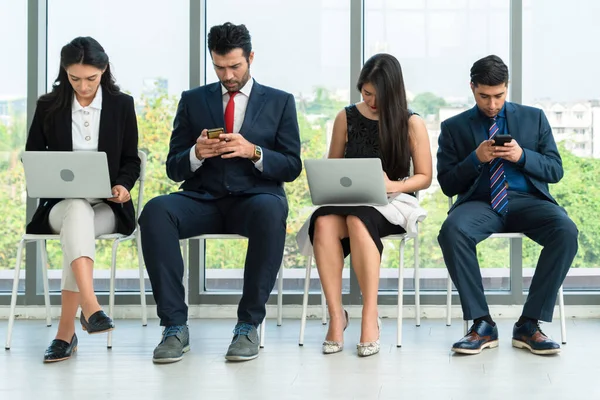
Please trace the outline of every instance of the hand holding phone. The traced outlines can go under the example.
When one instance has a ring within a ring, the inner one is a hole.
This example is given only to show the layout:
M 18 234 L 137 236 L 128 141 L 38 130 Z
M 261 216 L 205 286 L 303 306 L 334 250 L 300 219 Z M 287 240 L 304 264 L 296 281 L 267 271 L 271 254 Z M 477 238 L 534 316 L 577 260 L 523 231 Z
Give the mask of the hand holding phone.
M 211 129 L 208 129 L 207 132 L 207 137 L 210 139 L 219 139 L 220 134 L 224 133 L 224 129 L 222 128 L 215 128 Z
M 513 138 L 512 137 L 512 136 L 508 134 L 506 135 L 495 135 L 493 138 L 494 142 L 493 146 L 504 146 L 505 143 L 507 143 L 511 142 Z

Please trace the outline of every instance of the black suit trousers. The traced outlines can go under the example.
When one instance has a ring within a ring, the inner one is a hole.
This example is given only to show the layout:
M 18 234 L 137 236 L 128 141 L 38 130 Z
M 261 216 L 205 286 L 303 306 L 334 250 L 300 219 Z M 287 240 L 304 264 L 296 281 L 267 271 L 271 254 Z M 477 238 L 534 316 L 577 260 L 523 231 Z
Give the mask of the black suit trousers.
M 447 268 L 458 291 L 465 320 L 472 320 L 489 314 L 476 252 L 476 245 L 494 233 L 507 232 L 517 232 L 522 233 L 543 247 L 536 267 L 522 315 L 531 318 L 551 322 L 558 290 L 567 274 L 578 248 L 578 229 L 563 208 L 550 201 L 532 194 L 509 192 L 508 213 L 502 216 L 493 211 L 489 203 L 482 201 L 468 201 L 459 205 L 451 212 L 441 228 L 438 238 Z
M 248 247 L 244 269 L 243 293 L 238 308 L 238 321 L 250 323 L 256 326 L 263 322 L 266 312 L 266 303 L 275 284 L 282 259 L 286 233 L 286 222 L 288 211 L 287 199 L 271 194 L 231 195 L 223 198 L 210 200 L 199 199 L 195 193 L 184 191 L 154 198 L 146 204 L 139 221 L 144 259 L 150 279 L 161 326 L 181 325 L 186 324 L 188 316 L 183 283 L 183 261 L 180 249 L 179 240 L 203 234 L 237 234 L 248 238 Z

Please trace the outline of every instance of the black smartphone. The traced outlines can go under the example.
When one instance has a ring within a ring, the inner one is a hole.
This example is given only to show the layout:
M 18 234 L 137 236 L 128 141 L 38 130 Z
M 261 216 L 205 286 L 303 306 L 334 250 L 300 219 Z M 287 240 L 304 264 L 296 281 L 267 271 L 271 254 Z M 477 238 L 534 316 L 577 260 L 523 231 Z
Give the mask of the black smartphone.
M 208 129 L 207 133 L 207 137 L 210 139 L 219 139 L 219 135 L 225 132 L 223 128 L 214 128 L 212 129 Z
M 503 146 L 504 144 L 512 141 L 512 136 L 510 135 L 495 135 L 493 139 L 494 141 L 494 146 Z

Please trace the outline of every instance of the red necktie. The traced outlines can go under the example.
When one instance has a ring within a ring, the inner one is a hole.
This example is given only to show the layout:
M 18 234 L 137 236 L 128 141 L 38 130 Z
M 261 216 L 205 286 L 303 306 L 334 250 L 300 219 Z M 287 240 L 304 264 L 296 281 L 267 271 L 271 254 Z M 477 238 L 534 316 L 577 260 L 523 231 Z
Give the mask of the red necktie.
M 234 92 L 229 92 L 230 97 L 226 106 L 224 117 L 225 121 L 225 125 L 226 133 L 233 133 L 234 125 L 234 116 L 235 108 L 234 97 L 240 92 L 238 91 Z

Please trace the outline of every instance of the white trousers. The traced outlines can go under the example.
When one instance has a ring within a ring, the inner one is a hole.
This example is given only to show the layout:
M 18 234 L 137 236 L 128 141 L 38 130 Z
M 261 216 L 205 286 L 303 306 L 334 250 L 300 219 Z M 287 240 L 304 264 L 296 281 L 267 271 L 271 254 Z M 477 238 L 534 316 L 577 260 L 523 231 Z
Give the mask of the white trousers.
M 67 199 L 59 202 L 51 209 L 49 216 L 49 223 L 53 233 L 60 233 L 60 240 L 63 253 L 63 272 L 61 289 L 74 292 L 79 292 L 71 264 L 76 258 L 87 257 L 94 261 L 96 236 L 116 232 L 116 218 L 111 208 L 105 203 L 97 203 L 84 199 Z

